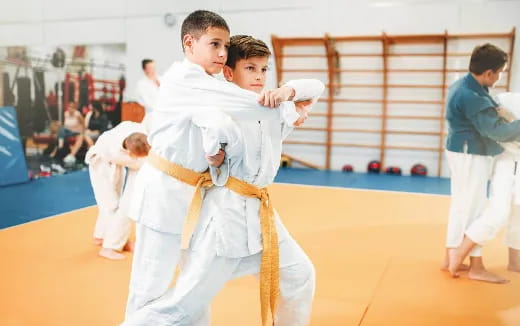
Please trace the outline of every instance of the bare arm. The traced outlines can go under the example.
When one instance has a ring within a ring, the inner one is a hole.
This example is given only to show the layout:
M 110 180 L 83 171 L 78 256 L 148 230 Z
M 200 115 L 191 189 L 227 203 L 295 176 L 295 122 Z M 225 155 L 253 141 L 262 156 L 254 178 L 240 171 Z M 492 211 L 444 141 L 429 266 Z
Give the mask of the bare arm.
M 81 114 L 82 113 L 77 112 L 77 118 L 78 122 L 81 127 L 82 133 L 84 133 L 86 128 L 85 124 L 85 120 Z

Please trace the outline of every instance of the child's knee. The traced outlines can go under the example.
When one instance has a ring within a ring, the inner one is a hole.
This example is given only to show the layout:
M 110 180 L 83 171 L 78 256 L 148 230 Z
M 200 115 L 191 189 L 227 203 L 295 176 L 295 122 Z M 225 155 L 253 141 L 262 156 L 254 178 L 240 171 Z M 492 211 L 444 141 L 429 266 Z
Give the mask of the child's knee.
M 290 277 L 295 284 L 294 285 L 301 288 L 306 287 L 314 288 L 315 281 L 316 277 L 316 273 L 315 268 L 313 264 L 307 256 L 306 259 L 303 260 L 298 264 L 294 268 L 291 273 L 293 277 Z
M 314 265 L 310 260 L 311 259 L 307 259 L 306 263 L 306 270 L 307 278 L 309 283 L 313 285 L 311 286 L 314 287 L 316 276 L 316 271 Z

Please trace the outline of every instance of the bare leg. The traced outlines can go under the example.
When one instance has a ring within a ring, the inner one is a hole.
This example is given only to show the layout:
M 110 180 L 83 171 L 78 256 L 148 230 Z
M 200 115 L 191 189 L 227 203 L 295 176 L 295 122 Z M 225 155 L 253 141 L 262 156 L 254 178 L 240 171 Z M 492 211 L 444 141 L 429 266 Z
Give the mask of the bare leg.
M 507 268 L 509 271 L 518 272 L 520 273 L 520 250 L 512 248 L 509 248 L 509 261 L 508 268 Z
M 103 239 L 101 238 L 94 238 L 93 241 L 95 245 L 100 246 L 103 244 Z
M 87 144 L 88 148 L 89 148 L 94 145 L 94 142 L 92 138 L 87 134 L 85 134 L 84 137 L 85 137 L 85 141 Z
M 70 154 L 74 156 L 74 158 L 81 147 L 84 137 L 81 135 L 77 135 L 76 138 L 76 140 L 74 144 L 71 148 L 71 150 Z
M 509 221 L 506 232 L 505 243 L 509 249 L 509 259 L 508 270 L 515 272 L 520 272 L 520 206 L 514 205 L 510 216 Z
M 452 253 L 458 249 L 455 248 L 446 248 L 446 253 L 444 261 L 442 265 L 441 266 L 441 270 L 444 271 L 448 271 L 449 263 L 449 258 Z M 459 266 L 458 271 L 468 271 L 469 269 L 469 265 L 462 263 Z
M 51 153 L 50 152 L 49 157 L 54 158 L 55 158 L 55 157 L 57 153 L 57 151 L 59 147 L 57 146 L 55 146 Z
M 458 272 L 461 264 L 469 254 L 473 248 L 478 244 L 474 242 L 467 236 L 464 237 L 462 244 L 456 249 L 449 252 L 449 259 L 448 270 L 452 276 L 456 278 L 459 276 Z

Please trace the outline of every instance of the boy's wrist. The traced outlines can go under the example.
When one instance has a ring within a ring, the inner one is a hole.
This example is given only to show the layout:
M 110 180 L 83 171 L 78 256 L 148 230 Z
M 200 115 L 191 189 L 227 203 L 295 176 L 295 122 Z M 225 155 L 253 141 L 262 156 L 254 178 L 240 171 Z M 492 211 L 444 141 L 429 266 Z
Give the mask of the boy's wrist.
M 288 94 L 287 101 L 292 101 L 294 99 L 295 95 L 296 95 L 295 90 L 293 87 L 289 86 L 282 86 L 285 87 L 288 89 Z

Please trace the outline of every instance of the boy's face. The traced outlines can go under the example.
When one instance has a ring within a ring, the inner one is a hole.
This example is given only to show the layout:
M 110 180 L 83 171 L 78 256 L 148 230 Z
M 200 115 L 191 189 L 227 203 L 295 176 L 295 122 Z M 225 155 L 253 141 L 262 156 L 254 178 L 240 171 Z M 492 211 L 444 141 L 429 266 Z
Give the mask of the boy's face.
M 152 62 L 147 63 L 145 66 L 144 72 L 146 76 L 153 77 L 156 75 L 155 64 L 156 63 L 152 61 Z
M 183 41 L 186 56 L 190 61 L 203 67 L 207 74 L 216 74 L 220 73 L 227 59 L 229 44 L 229 32 L 220 28 L 209 27 L 198 39 L 189 34 L 185 35 Z
M 68 106 L 67 108 L 70 113 L 74 113 L 72 112 L 76 111 L 76 104 L 73 102 L 69 102 Z
M 240 87 L 254 92 L 259 93 L 263 90 L 265 83 L 268 66 L 268 56 L 263 57 L 253 57 L 246 59 L 242 59 L 237 61 L 234 69 L 228 66 L 224 66 L 224 76 L 229 82 L 233 82 Z
M 485 86 L 489 87 L 493 87 L 501 78 L 503 72 L 506 68 L 507 65 L 504 65 L 504 66 L 497 70 L 498 71 L 494 71 L 491 69 L 487 70 L 484 74 L 486 78 L 485 79 Z

